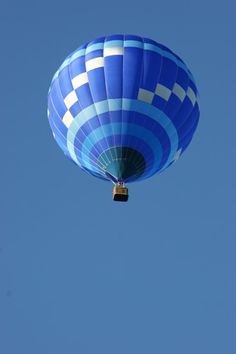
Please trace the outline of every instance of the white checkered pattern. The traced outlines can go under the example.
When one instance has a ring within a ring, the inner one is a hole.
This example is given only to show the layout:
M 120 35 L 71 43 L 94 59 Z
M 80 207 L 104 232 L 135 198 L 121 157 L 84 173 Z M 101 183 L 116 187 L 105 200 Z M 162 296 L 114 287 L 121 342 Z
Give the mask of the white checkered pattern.
M 72 107 L 74 103 L 78 101 L 78 98 L 75 91 L 74 90 L 72 91 L 64 98 L 64 102 L 68 110 Z
M 139 90 L 138 97 L 139 100 L 147 103 L 151 104 L 154 97 L 154 93 L 150 91 L 140 88 Z
M 105 48 L 104 51 L 104 57 L 98 57 L 88 60 L 85 64 L 86 68 L 86 72 L 84 72 L 76 76 L 72 79 L 72 85 L 74 90 L 69 93 L 64 99 L 65 106 L 66 106 L 68 110 L 63 117 L 62 120 L 66 127 L 69 128 L 73 120 L 73 116 L 71 114 L 69 110 L 73 105 L 74 103 L 78 102 L 78 98 L 76 93 L 75 90 L 84 85 L 88 83 L 88 72 L 95 69 L 104 67 L 104 58 L 105 57 L 110 56 L 119 55 L 123 55 L 124 51 L 124 47 L 113 47 L 111 48 Z
M 88 72 L 95 69 L 104 67 L 104 57 L 112 56 L 124 54 L 124 47 L 111 47 L 109 48 L 104 48 L 104 56 L 102 57 L 98 57 L 88 60 L 85 64 L 86 68 L 86 72 L 81 73 L 72 79 L 73 90 L 64 98 L 64 102 L 66 106 L 68 111 L 64 114 L 62 121 L 68 129 L 73 120 L 73 117 L 69 110 L 78 100 L 75 90 L 84 85 L 88 83 Z M 162 84 L 158 83 L 156 86 L 155 92 L 150 91 L 140 87 L 138 94 L 138 100 L 142 101 L 149 104 L 152 104 L 154 97 L 158 96 L 168 102 L 170 98 L 171 94 L 174 94 L 182 103 L 187 95 L 193 106 L 194 106 L 197 101 L 197 98 L 194 92 L 190 87 L 186 90 L 181 86 L 177 83 L 175 83 L 172 90 Z
M 82 73 L 78 75 L 72 79 L 72 85 L 74 89 L 74 90 L 87 83 L 88 83 L 88 77 L 87 72 L 83 72 L 85 73 Z
M 96 57 L 98 58 L 94 58 L 89 60 L 85 62 L 86 68 L 86 70 L 87 72 L 101 67 L 104 67 L 104 57 Z
M 62 120 L 66 127 L 69 128 L 74 118 L 73 117 L 70 112 L 71 111 L 67 111 L 63 117 L 63 118 Z
M 191 88 L 192 87 L 188 87 L 187 91 L 177 83 L 175 83 L 172 90 L 171 90 L 163 85 L 158 83 L 154 92 L 141 88 L 139 90 L 138 94 L 138 98 L 139 100 L 150 104 L 152 103 L 155 96 L 155 95 L 160 97 L 166 101 L 168 101 L 171 95 L 172 94 L 174 94 L 182 103 L 187 95 L 188 99 L 189 98 L 193 106 L 194 106 L 197 101 L 198 101 L 196 96 L 194 92 Z
M 159 96 L 165 100 L 168 101 L 171 94 L 171 90 L 168 88 L 158 83 L 156 87 L 155 94 Z
M 104 57 L 118 55 L 123 55 L 124 53 L 124 48 L 122 47 L 112 47 L 108 48 L 104 48 Z
M 172 91 L 180 100 L 182 102 L 183 102 L 186 95 L 186 93 L 184 89 L 177 83 L 175 83 Z
M 192 103 L 193 107 L 195 105 L 196 101 L 196 96 L 194 92 L 191 88 L 192 87 L 188 87 L 187 94 L 188 97 Z

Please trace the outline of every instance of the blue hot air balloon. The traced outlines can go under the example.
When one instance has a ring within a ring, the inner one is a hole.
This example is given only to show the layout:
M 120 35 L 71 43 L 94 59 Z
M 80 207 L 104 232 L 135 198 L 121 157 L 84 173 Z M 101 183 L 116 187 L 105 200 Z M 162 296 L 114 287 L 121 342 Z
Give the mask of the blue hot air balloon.
M 125 183 L 143 180 L 163 171 L 180 157 L 191 141 L 199 120 L 199 104 L 197 88 L 193 76 L 183 61 L 168 48 L 150 39 L 132 35 L 114 35 L 106 37 L 99 38 L 80 47 L 67 57 L 53 77 L 48 96 L 48 118 L 55 139 L 65 154 L 83 170 L 96 177 L 114 182 L 113 199 L 125 201 L 129 198 Z

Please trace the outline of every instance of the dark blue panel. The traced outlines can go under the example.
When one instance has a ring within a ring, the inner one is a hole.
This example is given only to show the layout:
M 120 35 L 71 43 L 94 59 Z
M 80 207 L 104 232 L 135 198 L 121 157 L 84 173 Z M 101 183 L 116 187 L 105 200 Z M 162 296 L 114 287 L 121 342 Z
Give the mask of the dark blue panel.
M 182 104 L 182 103 L 179 99 L 175 94 L 171 94 L 171 95 L 168 102 L 164 107 L 163 111 L 169 118 L 173 120 L 174 117 L 180 108 Z
M 183 102 L 178 111 L 174 117 L 171 117 L 172 121 L 177 129 L 178 131 L 178 129 L 188 118 L 193 109 L 193 107 L 191 101 L 187 98 L 185 98 L 184 102 Z
M 178 67 L 177 66 L 173 61 L 167 58 L 163 57 L 163 58 L 159 83 L 172 90 L 173 87 L 175 82 L 176 82 L 177 74 Z
M 177 114 L 179 110 L 183 103 L 181 101 L 175 94 L 172 94 L 170 98 L 162 111 L 174 122 L 174 118 Z M 189 77 L 185 71 L 179 67 L 178 68 L 176 82 L 177 84 L 181 86 L 184 91 L 186 92 L 188 87 L 189 81 Z
M 73 89 L 72 82 L 71 83 L 71 78 L 68 65 L 59 73 L 58 79 L 60 87 L 61 92 L 63 97 L 65 98 Z
M 67 128 L 60 119 L 57 115 L 52 115 L 51 117 L 50 115 L 49 121 L 50 125 L 54 128 L 52 128 L 54 133 L 57 134 L 61 135 L 66 138 L 67 134 Z
M 161 70 L 162 64 L 162 56 L 159 54 L 152 51 L 147 51 L 145 50 L 143 54 L 143 65 L 142 78 L 140 87 L 141 87 L 152 92 L 155 92 L 156 86 L 159 81 L 160 77 Z
M 58 113 L 61 118 L 63 117 L 67 110 L 66 106 L 65 105 L 63 97 L 61 93 L 58 81 L 58 79 L 56 79 L 53 83 L 51 89 L 49 97 L 53 106 L 55 111 Z
M 137 98 L 140 85 L 142 77 L 143 59 L 143 49 L 137 48 L 124 47 L 123 72 L 123 97 L 128 98 Z
M 159 123 L 150 118 L 147 118 L 147 116 L 142 115 L 138 113 L 136 113 L 135 116 L 134 123 L 144 127 L 149 130 L 156 136 L 160 143 L 164 154 L 165 150 L 168 154 L 169 156 L 170 148 L 170 141 L 168 136 L 166 132 Z
M 103 49 L 99 50 L 95 50 L 89 53 L 86 53 L 86 61 L 99 57 L 103 57 Z
M 107 97 L 110 98 L 120 98 L 122 97 L 123 73 L 123 55 L 116 55 L 112 56 L 108 56 L 104 58 L 104 70 L 106 86 L 107 93 Z
M 73 78 L 82 73 L 86 72 L 85 63 L 85 57 L 83 56 L 84 57 L 80 57 L 71 62 L 69 66 L 70 74 L 71 78 Z
M 75 117 L 80 113 L 82 109 L 79 103 L 77 101 L 69 110 L 73 117 Z
M 93 100 L 94 102 L 98 102 L 106 99 L 107 97 L 105 82 L 104 75 L 104 68 L 102 67 L 103 68 L 99 68 L 89 71 L 88 74 L 89 86 Z
M 178 67 L 178 71 L 176 81 L 186 92 L 188 87 L 189 81 L 189 77 L 187 73 L 182 68 Z
M 111 35 L 106 37 L 105 40 L 105 41 L 118 40 L 123 40 L 124 35 L 120 34 L 116 34 L 118 35 Z
M 167 102 L 161 97 L 157 95 L 154 95 L 154 97 L 152 103 L 154 106 L 161 110 L 163 110 L 165 107 Z
M 197 89 L 195 84 L 191 79 L 189 82 L 189 88 L 190 86 L 193 91 L 194 91 L 195 95 L 197 95 Z
M 191 113 L 185 121 L 178 129 L 178 133 L 180 141 L 184 139 L 192 130 L 196 128 L 196 126 L 198 123 L 199 115 L 199 111 L 197 107 L 198 106 L 195 106 Z M 181 143 L 180 144 L 181 146 Z
M 88 84 L 84 84 L 86 85 L 81 86 L 77 89 L 75 90 L 77 95 L 80 107 L 83 109 L 93 104 L 94 103 L 93 99 L 91 95 L 90 89 Z
M 65 145 L 67 145 L 66 139 L 67 133 L 67 129 L 65 125 L 63 123 L 58 116 L 54 115 L 49 120 L 50 126 L 51 126 L 54 133 L 62 140 L 63 140 Z

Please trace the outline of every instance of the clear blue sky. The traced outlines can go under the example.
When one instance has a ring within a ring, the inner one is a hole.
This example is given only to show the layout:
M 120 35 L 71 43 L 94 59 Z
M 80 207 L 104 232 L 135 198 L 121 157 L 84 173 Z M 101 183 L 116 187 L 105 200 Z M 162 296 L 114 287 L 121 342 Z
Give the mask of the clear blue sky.
M 167 1 L 147 0 L 143 2 L 123 0 L 117 1 L 11 1 L 3 0 L 1 4 L 1 123 L 1 213 L 0 236 L 0 354 L 236 354 L 236 259 L 235 254 L 236 244 L 235 207 L 236 199 L 235 136 L 236 126 L 235 102 L 236 73 L 235 18 L 236 6 L 234 1 Z M 46 115 L 48 89 L 52 76 L 66 56 L 81 44 L 94 38 L 114 33 L 130 33 L 150 37 L 168 46 L 183 58 L 194 74 L 201 94 L 201 116 L 199 128 L 191 145 L 179 162 L 161 175 L 144 182 L 130 185 L 130 201 L 126 204 L 112 203 L 111 198 L 111 185 L 86 175 L 65 158 L 52 137 Z

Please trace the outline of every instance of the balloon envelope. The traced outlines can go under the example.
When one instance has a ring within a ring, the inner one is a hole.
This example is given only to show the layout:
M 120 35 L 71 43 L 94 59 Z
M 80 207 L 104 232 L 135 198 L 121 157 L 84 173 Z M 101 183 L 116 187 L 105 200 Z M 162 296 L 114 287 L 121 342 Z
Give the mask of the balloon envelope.
M 115 182 L 130 182 L 147 178 L 162 171 L 178 159 L 190 143 L 197 126 L 199 118 L 199 106 L 197 89 L 192 74 L 182 60 L 168 48 L 150 39 L 131 35 L 114 35 L 97 39 L 80 47 L 70 55 L 66 59 L 53 77 L 48 96 L 48 116 L 53 135 L 59 145 L 66 155 L 84 170 L 97 177 Z

